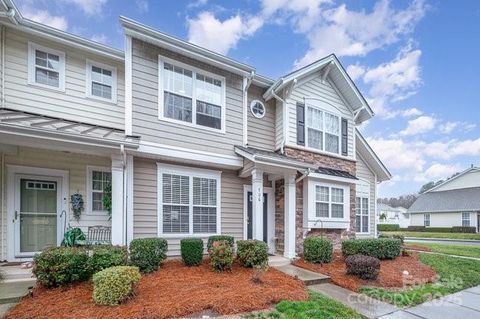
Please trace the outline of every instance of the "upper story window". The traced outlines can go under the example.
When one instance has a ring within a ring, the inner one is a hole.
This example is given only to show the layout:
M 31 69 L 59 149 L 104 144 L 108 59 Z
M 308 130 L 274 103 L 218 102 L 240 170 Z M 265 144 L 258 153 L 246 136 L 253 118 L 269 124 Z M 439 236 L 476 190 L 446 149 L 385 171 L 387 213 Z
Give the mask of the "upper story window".
M 250 105 L 250 109 L 252 113 L 255 117 L 260 119 L 264 117 L 266 113 L 266 109 L 264 104 L 261 101 L 257 100 L 253 100 Z
M 161 119 L 174 121 L 180 123 L 224 132 L 225 104 L 225 80 L 223 78 L 189 66 L 160 57 L 159 61 L 160 74 L 159 111 Z
M 307 106 L 307 128 L 306 132 L 307 138 L 306 137 L 307 145 L 305 146 L 331 153 L 338 154 L 340 153 L 340 123 L 341 119 L 340 117 L 313 107 Z
M 53 89 L 64 91 L 65 89 L 65 53 L 63 52 L 44 47 L 33 43 L 29 43 L 28 48 L 28 83 L 31 84 Z
M 88 97 L 90 97 L 116 103 L 117 79 L 117 75 L 116 68 L 111 66 L 87 60 L 86 67 L 86 86 L 87 90 L 86 93 Z

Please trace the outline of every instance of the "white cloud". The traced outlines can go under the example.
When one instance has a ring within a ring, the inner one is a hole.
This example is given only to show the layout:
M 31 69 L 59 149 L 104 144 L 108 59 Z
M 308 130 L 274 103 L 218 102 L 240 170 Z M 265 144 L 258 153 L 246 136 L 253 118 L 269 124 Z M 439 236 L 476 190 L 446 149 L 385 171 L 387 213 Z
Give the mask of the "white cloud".
M 443 179 L 463 170 L 464 168 L 457 164 L 446 164 L 434 163 L 436 164 L 432 164 L 429 168 L 425 170 L 425 180 L 428 181 Z
M 379 139 L 368 138 L 368 142 L 377 154 L 386 165 L 388 168 L 397 169 L 412 169 L 416 172 L 420 172 L 426 162 L 421 153 L 419 152 L 408 143 L 399 138 L 391 139 L 377 138 Z
M 24 8 L 22 11 L 22 15 L 27 18 L 31 20 L 35 21 L 39 23 L 45 24 L 51 27 L 65 31 L 68 27 L 68 22 L 65 16 L 55 16 L 51 15 L 48 11 L 44 10 L 37 10 L 33 8 Z
M 365 74 L 366 69 L 365 67 L 358 64 L 353 64 L 355 65 L 349 65 L 346 69 L 347 72 L 353 81 L 355 81 L 359 78 Z
M 187 6 L 187 8 L 195 8 L 205 6 L 208 2 L 208 0 L 198 0 L 190 2 Z
M 459 122 L 450 122 L 450 121 L 443 124 L 439 127 L 440 132 L 444 134 L 450 134 L 459 124 Z
M 411 108 L 407 109 L 400 111 L 400 114 L 404 117 L 408 117 L 419 116 L 423 114 L 423 112 L 416 108 Z
M 145 13 L 149 11 L 149 4 L 147 0 L 135 0 L 135 3 L 137 8 L 141 13 Z
M 440 126 L 439 129 L 440 132 L 447 135 L 452 133 L 455 130 L 464 132 L 468 132 L 475 128 L 477 124 L 464 122 L 454 121 L 447 121 Z
M 103 44 L 107 44 L 108 43 L 108 39 L 106 35 L 104 34 L 96 34 L 91 37 L 92 42 L 93 41 L 98 42 Z
M 410 135 L 415 135 L 425 133 L 434 129 L 437 122 L 437 121 L 434 117 L 424 115 L 412 120 L 408 121 L 408 124 L 406 128 L 400 132 L 400 134 L 405 136 Z
M 235 47 L 240 39 L 252 36 L 263 24 L 263 20 L 260 18 L 255 16 L 251 17 L 243 17 L 238 14 L 222 21 L 218 19 L 211 12 L 205 11 L 199 14 L 195 19 L 188 19 L 188 41 L 195 44 L 202 46 L 222 54 L 227 54 L 229 50 Z
M 102 13 L 104 5 L 106 4 L 108 0 L 63 0 L 64 2 L 75 5 L 84 11 L 87 15 L 91 16 L 95 15 L 99 15 Z

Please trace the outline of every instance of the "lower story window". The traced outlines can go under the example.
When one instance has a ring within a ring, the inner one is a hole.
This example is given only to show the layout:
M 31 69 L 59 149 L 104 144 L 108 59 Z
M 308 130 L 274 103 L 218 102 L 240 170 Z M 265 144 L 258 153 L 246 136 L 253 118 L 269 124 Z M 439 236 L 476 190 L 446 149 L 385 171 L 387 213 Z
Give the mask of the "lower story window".
M 429 227 L 430 225 L 430 214 L 424 214 L 424 225 L 425 227 Z
M 470 213 L 466 212 L 465 212 L 463 213 L 462 214 L 462 226 L 465 227 L 470 227 Z
M 343 188 L 331 187 L 330 186 L 316 185 L 315 188 L 315 211 L 316 217 L 335 218 L 344 218 L 345 198 L 345 193 Z
M 159 165 L 159 180 L 161 184 L 160 200 L 161 206 L 159 213 L 161 219 L 160 232 L 164 234 L 214 234 L 218 232 L 220 192 L 220 177 L 219 173 L 214 172 L 208 175 L 204 173 L 196 173 L 194 169 L 187 169 L 183 170 L 179 168 L 175 171 L 168 166 L 168 169 L 164 171 Z
M 369 215 L 369 199 L 364 197 L 357 197 L 356 200 L 356 231 L 362 233 L 368 233 Z
M 90 185 L 89 184 L 90 192 L 90 202 L 89 206 L 91 212 L 102 212 L 106 211 L 103 201 L 104 197 L 104 193 L 107 187 L 111 187 L 111 172 L 105 169 L 95 168 L 91 168 L 88 170 Z

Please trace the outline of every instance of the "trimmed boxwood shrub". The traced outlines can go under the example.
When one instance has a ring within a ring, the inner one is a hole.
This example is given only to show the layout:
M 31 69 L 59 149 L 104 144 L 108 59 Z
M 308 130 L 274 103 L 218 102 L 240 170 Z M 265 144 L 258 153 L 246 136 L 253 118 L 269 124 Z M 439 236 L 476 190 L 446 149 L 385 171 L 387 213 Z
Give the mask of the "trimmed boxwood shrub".
M 304 259 L 309 262 L 316 263 L 328 263 L 332 261 L 333 245 L 330 240 L 317 236 L 306 237 L 303 246 Z
M 375 257 L 356 254 L 357 255 L 352 255 L 346 258 L 346 262 L 347 274 L 354 275 L 362 279 L 377 279 L 380 269 L 380 260 Z
M 129 247 L 130 255 L 130 263 L 135 266 L 136 266 L 143 272 L 147 273 L 152 272 L 158 269 L 162 261 L 166 259 L 166 255 L 168 247 L 167 240 L 160 238 L 143 238 L 132 240 Z
M 455 233 L 476 233 L 476 227 L 457 226 L 456 226 L 453 226 L 452 228 L 452 232 Z
M 218 241 L 227 241 L 227 242 L 233 249 L 234 245 L 234 238 L 233 236 L 225 235 L 213 235 L 208 238 L 207 245 L 207 250 L 209 251 L 212 247 L 213 242 Z
M 377 227 L 378 231 L 399 231 L 400 228 L 399 224 L 377 224 Z
M 33 274 L 37 277 L 37 281 L 42 285 L 48 287 L 53 287 L 62 286 L 70 283 L 89 279 L 91 274 L 88 263 L 89 259 L 87 252 L 84 248 L 76 247 L 53 247 L 45 250 L 34 257 L 34 263 Z
M 379 234 L 378 238 L 392 238 L 397 239 L 401 241 L 401 244 L 403 244 L 405 239 L 405 236 L 401 234 L 386 234 L 383 233 Z
M 185 265 L 190 266 L 197 266 L 201 264 L 203 256 L 203 251 L 204 247 L 203 240 L 199 238 L 187 238 L 181 240 L 180 244 L 181 248 L 181 256 L 183 261 Z
M 89 260 L 89 266 L 91 273 L 95 273 L 104 269 L 115 266 L 122 266 L 127 265 L 128 261 L 128 251 L 126 246 L 120 246 L 103 245 L 99 246 L 94 246 L 92 250 L 91 256 Z
M 210 257 L 210 264 L 213 270 L 219 272 L 225 271 L 227 270 L 231 270 L 234 258 L 233 253 L 233 248 L 228 241 L 214 241 L 211 248 L 208 252 Z
M 240 262 L 243 267 L 257 267 L 262 268 L 268 266 L 268 246 L 265 242 L 258 240 L 238 240 L 237 243 L 237 256 Z
M 358 254 L 370 256 L 375 257 L 381 259 L 394 259 L 400 255 L 401 251 L 401 242 L 399 239 L 387 238 L 379 238 L 375 239 L 356 239 L 346 240 L 342 242 L 342 252 L 345 257 Z
M 95 303 L 105 305 L 116 305 L 122 302 L 132 294 L 134 285 L 138 283 L 141 277 L 138 267 L 126 266 L 117 266 L 115 267 L 107 268 L 93 275 L 93 298 Z

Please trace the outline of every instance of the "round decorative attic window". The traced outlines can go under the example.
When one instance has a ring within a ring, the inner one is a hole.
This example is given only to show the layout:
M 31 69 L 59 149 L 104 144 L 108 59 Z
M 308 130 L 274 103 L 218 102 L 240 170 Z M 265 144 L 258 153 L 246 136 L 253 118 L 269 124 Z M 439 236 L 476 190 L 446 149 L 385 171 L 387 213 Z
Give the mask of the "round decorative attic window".
M 266 112 L 265 106 L 264 105 L 261 101 L 257 100 L 253 100 L 250 105 L 250 109 L 253 115 L 257 118 L 262 118 L 265 116 Z

